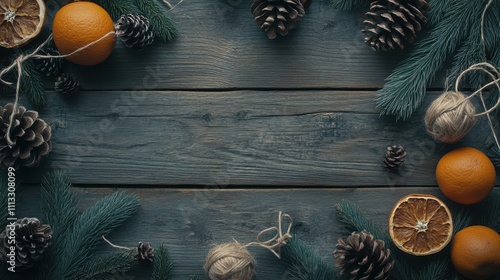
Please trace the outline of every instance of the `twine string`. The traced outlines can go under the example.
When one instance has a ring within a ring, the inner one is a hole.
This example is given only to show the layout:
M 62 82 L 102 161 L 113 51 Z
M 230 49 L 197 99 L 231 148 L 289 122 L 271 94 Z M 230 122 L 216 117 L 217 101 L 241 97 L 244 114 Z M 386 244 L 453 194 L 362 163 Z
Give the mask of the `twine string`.
M 41 44 L 32 52 L 26 55 L 22 54 L 17 57 L 10 66 L 5 68 L 0 71 L 0 82 L 9 85 L 15 84 L 13 82 L 5 81 L 3 78 L 4 75 L 12 70 L 12 69 L 17 68 L 17 76 L 15 97 L 15 101 L 13 105 L 13 109 L 9 117 L 9 123 L 6 132 L 6 138 L 7 144 L 11 149 L 14 144 L 10 135 L 12 127 L 14 121 L 14 117 L 17 112 L 17 109 L 20 92 L 20 81 L 23 76 L 22 69 L 22 64 L 26 61 L 31 58 L 41 59 L 58 58 L 65 58 L 71 56 L 80 52 L 102 41 L 111 35 L 115 36 L 115 31 L 110 31 L 98 39 L 87 44 L 68 54 L 62 55 L 42 55 L 38 54 L 43 47 L 47 45 L 50 40 L 52 40 L 52 34 Z
M 279 210 L 278 225 L 262 230 L 257 236 L 257 241 L 246 244 L 244 247 L 252 246 L 253 245 L 257 245 L 269 250 L 279 259 L 281 259 L 281 246 L 285 245 L 288 240 L 292 239 L 291 233 L 292 225 L 293 221 L 290 215 L 284 214 Z M 270 232 L 276 232 L 275 236 L 267 240 L 262 240 L 262 236 Z M 287 230 L 284 234 L 282 230 L 283 220 L 288 220 L 289 224 Z
M 118 249 L 129 250 L 133 250 L 133 248 L 130 248 L 122 246 L 116 245 L 111 242 L 103 236 L 102 235 L 102 239 L 111 246 Z

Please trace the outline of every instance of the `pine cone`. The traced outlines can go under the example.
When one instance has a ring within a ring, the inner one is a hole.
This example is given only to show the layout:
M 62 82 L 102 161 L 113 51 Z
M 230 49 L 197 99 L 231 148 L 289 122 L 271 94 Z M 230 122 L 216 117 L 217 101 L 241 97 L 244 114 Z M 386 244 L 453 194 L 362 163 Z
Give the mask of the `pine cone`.
M 144 263 L 151 263 L 153 262 L 154 254 L 154 249 L 150 243 L 145 243 L 139 242 L 137 249 L 138 255 L 137 253 L 138 260 Z
M 18 219 L 13 226 L 8 225 L 4 231 L 0 235 L 0 239 L 2 243 L 2 247 L 0 251 L 0 259 L 3 263 L 11 259 L 7 254 L 11 253 L 10 247 L 15 246 L 15 266 L 19 269 L 26 269 L 32 267 L 36 261 L 37 261 L 42 257 L 44 252 L 50 244 L 50 241 L 52 237 L 52 228 L 48 225 L 42 225 L 38 219 L 34 218 L 24 218 L 22 219 Z M 9 242 L 9 236 L 13 236 L 12 230 L 15 234 L 15 245 L 11 244 Z
M 69 73 L 64 73 L 57 77 L 55 84 L 55 91 L 62 94 L 67 95 L 71 95 L 75 94 L 79 91 L 80 87 L 80 85 L 79 81 L 73 74 Z
M 13 144 L 9 145 L 6 135 L 10 119 L 11 114 L 13 110 L 13 104 L 10 103 L 0 108 L 0 117 L 3 124 L 0 137 L 0 167 L 5 168 L 12 166 L 17 169 L 20 166 L 33 167 L 37 167 L 40 161 L 50 153 L 52 147 L 50 142 L 51 136 L 51 127 L 44 121 L 38 117 L 38 112 L 29 110 L 22 106 L 19 106 L 13 118 L 12 126 L 10 130 L 10 137 Z
M 251 11 L 255 18 L 255 20 L 266 32 L 269 39 L 273 39 L 277 37 L 277 33 L 283 36 L 287 35 L 290 30 L 296 27 L 297 23 L 305 14 L 304 7 L 301 0 L 254 0 L 254 1 L 251 7 Z
M 384 241 L 377 239 L 367 231 L 364 230 L 360 232 L 353 232 L 345 241 L 341 238 L 339 239 L 334 252 L 335 262 L 336 267 L 340 267 L 340 274 L 348 273 L 350 276 L 350 280 L 366 280 L 370 279 L 379 280 L 384 280 L 388 278 L 395 262 L 391 258 L 390 249 L 384 249 L 385 244 Z
M 143 48 L 152 44 L 154 40 L 154 35 L 151 29 L 149 21 L 145 16 L 139 15 L 127 14 L 129 15 L 122 15 L 115 24 L 116 34 L 124 43 L 128 47 L 139 51 L 143 49 Z
M 375 50 L 380 51 L 392 51 L 396 49 L 403 50 L 406 44 L 410 44 L 414 42 L 416 37 L 416 33 L 421 30 L 427 19 L 424 12 L 429 10 L 430 6 L 427 0 L 374 0 L 370 5 L 370 11 L 365 14 L 365 18 L 363 22 L 365 26 L 362 32 L 366 34 L 365 42 Z
M 42 73 L 47 76 L 57 76 L 60 72 L 62 68 L 64 59 L 62 58 L 42 58 L 35 60 L 35 65 L 37 70 L 38 70 Z M 56 49 L 50 48 L 46 48 L 48 49 L 43 49 L 40 51 L 40 55 L 55 56 L 60 56 L 60 54 Z
M 383 159 L 384 166 L 388 169 L 392 171 L 394 171 L 400 168 L 407 156 L 407 154 L 405 150 L 402 146 L 398 145 L 391 145 L 393 146 L 388 146 L 386 151 L 384 155 L 384 161 Z

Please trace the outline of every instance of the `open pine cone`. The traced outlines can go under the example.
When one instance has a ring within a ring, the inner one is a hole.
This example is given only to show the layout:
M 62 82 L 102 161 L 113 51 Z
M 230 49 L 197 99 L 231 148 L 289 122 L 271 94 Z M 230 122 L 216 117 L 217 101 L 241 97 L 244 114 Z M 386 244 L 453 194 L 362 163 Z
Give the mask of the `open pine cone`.
M 0 249 L 0 260 L 4 262 L 11 259 L 7 255 L 11 252 L 10 247 L 14 245 L 9 243 L 9 236 L 13 234 L 9 233 L 14 230 L 15 236 L 15 266 L 19 269 L 26 269 L 32 267 L 36 261 L 37 261 L 42 257 L 44 252 L 50 244 L 50 241 L 52 237 L 52 228 L 48 225 L 42 225 L 38 219 L 34 218 L 25 218 L 21 219 L 18 219 L 13 226 L 7 226 L 5 230 L 0 235 L 0 241 L 2 246 Z
M 140 262 L 145 263 L 151 263 L 153 262 L 154 254 L 154 249 L 150 243 L 148 241 L 147 243 L 139 242 L 138 246 L 137 247 L 137 257 Z
M 254 0 L 254 1 L 251 7 L 251 11 L 255 18 L 255 20 L 267 34 L 269 39 L 273 39 L 277 37 L 277 35 L 286 36 L 291 29 L 295 28 L 297 23 L 305 14 L 303 3 L 307 3 L 306 1 L 296 0 Z
M 399 169 L 403 164 L 408 155 L 403 146 L 397 145 L 391 145 L 393 146 L 388 146 L 384 155 L 383 163 L 386 168 L 391 171 L 395 171 Z
M 339 239 L 334 252 L 334 256 L 336 260 L 335 265 L 340 268 L 340 274 L 342 275 L 348 273 L 350 277 L 349 280 L 365 280 L 369 279 L 378 280 L 383 280 L 387 279 L 394 265 L 394 262 L 391 257 L 390 250 L 384 248 L 385 244 L 383 240 L 375 239 L 375 237 L 367 231 L 364 230 L 360 232 L 353 232 L 345 241 L 341 238 Z
M 429 10 L 430 6 L 427 0 L 374 0 L 370 5 L 370 11 L 365 14 L 365 18 L 363 22 L 365 26 L 362 32 L 366 34 L 365 43 L 371 46 L 374 50 L 381 51 L 392 51 L 398 49 L 403 50 L 406 44 L 412 44 L 415 40 L 418 31 L 420 31 L 427 20 L 424 12 Z
M 149 20 L 145 17 L 141 15 L 128 14 L 126 15 L 122 15 L 118 20 L 115 25 L 117 37 L 121 39 L 127 47 L 140 51 L 147 46 L 151 45 L 154 41 L 154 34 L 150 26 Z
M 51 136 L 51 127 L 43 120 L 38 117 L 38 112 L 29 110 L 22 106 L 18 107 L 16 112 L 13 117 L 13 122 L 10 131 L 10 138 L 12 142 L 10 146 L 7 140 L 7 130 L 11 114 L 13 110 L 14 104 L 10 103 L 0 108 L 0 119 L 2 128 L 0 132 L 0 165 L 2 168 L 13 167 L 17 169 L 20 166 L 33 167 L 37 167 L 40 161 L 50 153 L 52 147 L 50 142 Z

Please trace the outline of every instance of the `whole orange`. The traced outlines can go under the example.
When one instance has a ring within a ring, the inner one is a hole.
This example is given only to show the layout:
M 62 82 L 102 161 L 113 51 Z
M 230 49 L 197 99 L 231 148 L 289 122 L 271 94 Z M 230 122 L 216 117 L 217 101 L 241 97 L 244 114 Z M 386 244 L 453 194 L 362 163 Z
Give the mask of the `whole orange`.
M 500 235 L 492 229 L 485 226 L 475 225 L 460 230 L 454 237 L 451 244 L 451 260 L 456 270 L 464 276 L 470 279 L 488 279 L 500 271 Z
M 52 28 L 54 43 L 61 54 L 69 54 L 98 40 L 98 42 L 66 58 L 68 60 L 74 63 L 82 65 L 95 65 L 101 63 L 110 55 L 114 48 L 115 44 L 115 34 L 109 32 L 114 32 L 114 24 L 109 14 L 103 8 L 96 4 L 91 2 L 80 1 L 70 3 L 62 7 L 55 15 Z
M 462 147 L 451 151 L 444 155 L 439 161 L 436 168 L 436 177 L 438 185 L 445 196 L 458 203 L 465 204 L 474 204 L 484 199 L 492 190 L 496 181 L 496 173 L 495 168 L 490 159 L 483 152 L 471 147 Z

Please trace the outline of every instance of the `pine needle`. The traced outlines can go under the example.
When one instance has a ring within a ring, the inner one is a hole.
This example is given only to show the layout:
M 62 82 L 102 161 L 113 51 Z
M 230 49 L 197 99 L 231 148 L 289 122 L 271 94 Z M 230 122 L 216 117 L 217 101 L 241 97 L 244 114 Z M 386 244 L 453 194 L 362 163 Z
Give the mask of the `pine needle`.
M 452 3 L 457 0 L 430 0 L 430 4 L 431 8 L 427 13 L 427 24 L 425 25 L 433 27 L 441 22 L 444 17 L 449 10 L 452 4 Z
M 297 235 L 294 235 L 292 239 L 285 244 L 281 249 L 281 258 L 284 262 L 288 271 L 294 276 L 302 280 L 331 280 L 338 279 L 338 276 L 333 269 L 331 265 L 328 265 L 304 243 L 298 239 Z
M 485 5 L 485 0 L 480 1 L 456 0 L 451 5 L 447 14 L 445 14 L 441 22 L 432 29 L 427 38 L 416 44 L 415 49 L 411 52 L 410 57 L 404 60 L 393 72 L 387 79 L 383 88 L 377 92 L 375 100 L 381 115 L 389 115 L 394 116 L 396 120 L 408 120 L 416 109 L 421 105 L 426 93 L 426 86 L 432 82 L 436 73 L 444 64 L 448 56 L 454 52 L 460 42 L 467 37 L 472 24 L 477 25 Z
M 117 21 L 122 15 L 131 14 L 139 14 L 139 12 L 138 8 L 134 5 L 133 0 L 90 0 L 93 2 L 99 5 L 105 9 L 110 15 L 114 21 Z
M 21 80 L 20 88 L 21 92 L 26 93 L 28 97 L 36 109 L 43 108 L 46 104 L 46 99 L 44 85 L 40 72 L 36 70 L 33 60 L 26 60 L 22 65 L 23 72 L 23 76 Z
M 61 244 L 58 254 L 59 254 L 57 262 L 53 262 L 55 266 L 53 279 L 76 280 L 75 276 L 76 272 L 80 271 L 83 264 L 90 258 L 92 251 L 101 241 L 101 237 L 108 234 L 114 229 L 118 227 L 129 218 L 138 210 L 139 202 L 137 197 L 120 192 L 116 192 L 108 196 L 97 202 L 75 220 L 73 227 Z
M 366 0 L 329 0 L 335 9 L 339 9 L 343 10 L 350 11 L 363 8 L 368 8 L 370 3 L 370 1 Z
M 138 8 L 149 20 L 152 30 L 156 37 L 161 39 L 166 42 L 173 40 L 177 35 L 178 31 L 174 23 L 170 17 L 166 9 L 156 0 L 133 0 L 135 4 Z
M 377 238 L 387 240 L 387 234 L 383 233 L 380 228 L 361 211 L 355 204 L 351 202 L 343 199 L 340 203 L 336 204 L 335 208 L 337 216 L 341 225 L 346 229 L 345 233 L 349 234 L 355 231 L 367 230 Z
M 172 269 L 173 265 L 168 254 L 168 250 L 166 244 L 161 244 L 155 251 L 153 271 L 151 280 L 168 280 L 172 279 Z
M 99 258 L 95 258 L 87 262 L 73 278 L 84 280 L 105 280 L 114 279 L 120 273 L 125 272 L 129 270 L 131 264 L 136 261 L 135 251 L 129 251 L 125 252 L 115 253 L 108 256 Z

